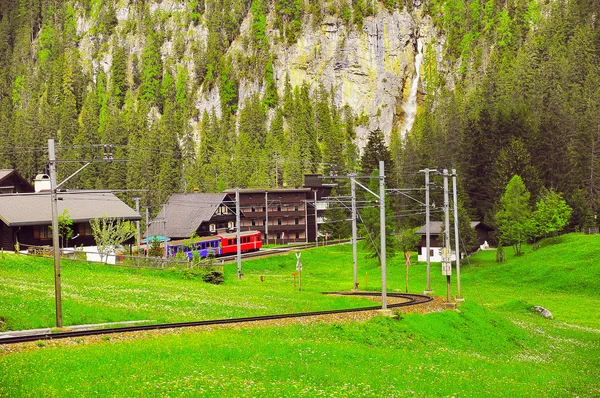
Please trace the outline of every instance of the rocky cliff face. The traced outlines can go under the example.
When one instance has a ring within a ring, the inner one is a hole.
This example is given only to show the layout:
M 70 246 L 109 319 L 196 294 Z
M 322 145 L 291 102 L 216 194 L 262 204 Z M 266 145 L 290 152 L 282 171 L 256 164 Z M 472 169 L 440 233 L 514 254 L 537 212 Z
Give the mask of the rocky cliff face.
M 421 81 L 414 82 L 416 75 L 415 64 L 420 41 L 424 50 L 436 51 L 435 59 L 441 61 L 442 43 L 430 17 L 422 15 L 421 9 L 417 6 L 410 12 L 395 9 L 392 13 L 380 5 L 376 15 L 364 19 L 362 28 L 344 25 L 340 19 L 328 15 L 316 29 L 308 20 L 296 43 L 288 47 L 280 40 L 281 32 L 273 28 L 272 14 L 267 20 L 270 51 L 274 60 L 274 75 L 279 93 L 283 95 L 286 75 L 293 86 L 307 83 L 313 91 L 321 84 L 333 91 L 335 104 L 339 107 L 349 105 L 360 118 L 362 125 L 356 126 L 357 144 L 363 147 L 369 131 L 380 128 L 388 140 L 392 129 L 402 130 L 405 123 L 405 112 L 415 112 L 414 105 L 408 105 L 411 85 L 418 87 L 422 98 L 423 86 Z M 84 67 L 94 76 L 101 70 L 110 75 L 111 49 L 114 45 L 123 46 L 130 55 L 130 80 L 132 73 L 132 57 L 141 57 L 145 37 L 131 26 L 139 17 L 128 0 L 118 2 L 116 10 L 118 22 L 116 33 L 101 45 L 97 37 L 88 33 L 95 22 L 91 16 L 80 15 L 78 21 L 79 46 Z M 187 21 L 185 3 L 173 0 L 149 3 L 150 13 L 161 13 L 160 24 L 153 28 L 163 30 L 166 38 L 161 50 L 165 67 L 175 73 L 178 67 L 184 67 L 190 77 L 194 80 L 193 48 L 206 47 L 207 29 L 202 23 L 195 26 Z M 220 113 L 219 90 L 216 86 L 209 91 L 200 86 L 194 96 L 199 116 L 205 111 Z M 240 107 L 246 98 L 263 88 L 262 77 L 240 81 L 238 98 Z M 242 44 L 244 37 L 249 35 L 251 15 L 242 22 L 240 37 L 233 42 L 228 51 L 231 55 L 243 51 Z M 176 36 L 183 37 L 184 54 L 175 55 L 174 43 Z M 200 123 L 197 117 L 192 123 Z
M 289 48 L 275 48 L 277 55 L 276 74 L 281 92 L 286 74 L 289 74 L 292 85 L 298 85 L 305 81 L 313 88 L 321 84 L 335 93 L 335 102 L 338 107 L 348 105 L 359 115 L 366 115 L 369 119 L 362 125 L 357 127 L 357 138 L 359 146 L 363 147 L 368 131 L 380 128 L 387 138 L 394 127 L 401 129 L 405 121 L 403 105 L 408 99 L 410 87 L 416 74 L 415 59 L 419 39 L 425 44 L 436 40 L 432 23 L 428 17 L 422 17 L 417 9 L 412 15 L 403 10 L 390 13 L 382 8 L 377 15 L 366 19 L 362 29 L 348 29 L 338 20 L 331 18 L 324 21 L 319 31 L 305 29 L 297 44 Z

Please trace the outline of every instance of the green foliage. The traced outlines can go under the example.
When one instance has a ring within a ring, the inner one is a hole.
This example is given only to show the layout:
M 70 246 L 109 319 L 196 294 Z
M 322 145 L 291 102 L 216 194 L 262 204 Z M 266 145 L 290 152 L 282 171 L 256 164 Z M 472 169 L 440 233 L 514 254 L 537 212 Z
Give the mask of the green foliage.
M 59 237 L 62 238 L 62 248 L 67 247 L 67 243 L 69 239 L 73 236 L 73 231 L 72 227 L 73 225 L 73 221 L 71 218 L 68 210 L 64 209 L 63 213 L 58 216 L 58 225 Z
M 391 168 L 391 155 L 384 141 L 383 133 L 379 128 L 370 132 L 361 159 L 361 167 L 364 174 L 371 174 L 375 169 L 379 169 L 379 161 L 383 161 L 386 168 Z
M 136 232 L 135 225 L 131 222 L 118 219 L 104 217 L 100 219 L 96 218 L 94 220 L 90 220 L 90 224 L 96 245 L 101 256 L 103 257 L 114 251 L 116 247 L 125 241 L 135 236 Z M 102 260 L 106 261 L 107 258 Z
M 160 89 L 162 82 L 163 72 L 163 68 L 160 49 L 162 44 L 162 40 L 154 31 L 150 29 L 146 37 L 146 42 L 142 54 L 141 80 L 140 91 L 142 100 L 154 105 L 161 103 Z
M 202 277 L 202 279 L 204 282 L 216 285 L 222 285 L 224 281 L 224 277 L 223 273 L 218 271 L 213 270 L 205 273 Z
M 572 213 L 572 208 L 562 199 L 562 195 L 552 190 L 548 190 L 544 189 L 540 195 L 540 199 L 536 202 L 536 208 L 532 215 L 535 225 L 535 231 L 536 237 L 540 237 L 554 234 L 563 230 L 569 223 Z
M 117 45 L 113 47 L 113 61 L 111 67 L 111 72 L 112 94 L 115 99 L 116 104 L 120 107 L 124 102 L 125 96 L 127 89 L 127 57 L 123 48 Z
M 381 225 L 380 206 L 375 204 L 375 198 L 368 192 L 365 197 L 372 199 L 371 205 L 361 211 L 359 221 L 360 219 L 359 228 L 360 234 L 365 240 L 365 246 L 369 252 L 367 257 L 372 258 L 378 257 L 381 261 Z M 395 235 L 396 224 L 389 200 L 385 200 L 385 234 L 386 254 L 387 258 L 392 258 L 396 253 L 398 241 Z M 379 169 L 374 169 L 372 173 L 369 185 L 369 189 L 379 195 Z
M 500 201 L 500 209 L 496 215 L 496 222 L 498 226 L 499 237 L 502 242 L 510 242 L 513 246 L 514 251 L 516 255 L 521 255 L 521 245 L 526 242 L 532 234 L 534 228 L 531 217 L 531 211 L 529 202 L 530 198 L 530 194 L 527 190 L 521 178 L 516 174 L 507 185 L 505 192 Z
M 495 254 L 495 261 L 498 263 L 504 263 L 506 258 L 505 255 L 504 249 L 501 242 L 500 242 L 497 247 Z
M 416 227 L 417 228 L 402 229 L 397 235 L 398 242 L 398 246 L 399 250 L 405 253 L 412 252 L 416 250 L 421 240 L 421 236 L 416 234 L 416 231 L 420 228 Z

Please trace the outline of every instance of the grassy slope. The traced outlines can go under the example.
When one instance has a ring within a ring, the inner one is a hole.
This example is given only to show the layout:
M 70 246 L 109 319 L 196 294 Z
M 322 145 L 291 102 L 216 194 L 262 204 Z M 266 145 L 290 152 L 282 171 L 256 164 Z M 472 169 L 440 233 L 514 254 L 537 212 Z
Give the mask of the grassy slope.
M 40 349 L 0 356 L 0 395 L 17 396 L 27 395 L 76 396 L 87 394 L 140 396 L 190 395 L 239 396 L 410 396 L 600 396 L 600 325 L 596 287 L 600 279 L 596 256 L 600 248 L 598 237 L 569 235 L 557 243 L 515 259 L 509 252 L 507 264 L 493 263 L 493 252 L 478 253 L 471 261 L 475 266 L 463 265 L 462 279 L 463 293 L 467 300 L 459 313 L 449 311 L 425 316 L 410 315 L 401 320 L 377 319 L 361 324 L 295 326 L 241 330 L 219 330 L 196 333 L 186 332 L 122 342 L 110 341 L 87 345 Z M 347 284 L 353 273 L 348 268 L 335 273 L 337 260 L 328 252 L 328 257 L 318 270 L 307 271 L 307 293 Z M 252 281 L 260 274 L 267 274 L 267 280 L 281 278 L 281 259 L 272 258 L 265 262 L 244 263 L 246 278 L 239 284 L 234 280 L 227 280 L 228 287 L 251 291 L 261 284 Z M 389 284 L 392 290 L 403 287 L 402 269 L 397 258 L 390 266 Z M 556 321 L 545 320 L 527 310 L 530 304 L 544 305 L 554 312 Z M 411 284 L 417 291 L 424 280 L 424 265 L 411 268 Z M 432 276 L 432 288 L 439 294 L 445 293 L 445 282 L 434 265 Z M 361 257 L 361 275 L 369 271 L 369 287 L 375 287 L 377 268 L 369 265 Z M 303 256 L 309 262 L 307 251 Z
M 174 271 L 146 270 L 123 268 L 69 261 L 62 261 L 63 316 L 65 325 L 97 323 L 130 320 L 154 320 L 160 322 L 171 322 L 283 313 L 373 305 L 371 301 L 356 298 L 332 297 L 323 297 L 320 292 L 324 290 L 345 290 L 352 286 L 351 270 L 339 272 L 350 248 L 346 246 L 338 248 L 320 248 L 303 253 L 303 292 L 299 293 L 294 287 L 295 255 L 291 254 L 259 260 L 243 262 L 244 279 L 238 282 L 236 264 L 226 264 L 226 283 L 220 286 L 210 285 L 198 280 L 186 280 L 181 273 Z M 16 330 L 55 326 L 53 260 L 7 255 L 0 263 L 0 316 L 6 321 L 5 330 Z M 375 261 L 370 261 L 370 265 L 376 272 L 377 268 Z M 327 256 L 333 256 L 333 260 L 323 261 Z M 265 282 L 260 282 L 260 275 L 265 275 Z

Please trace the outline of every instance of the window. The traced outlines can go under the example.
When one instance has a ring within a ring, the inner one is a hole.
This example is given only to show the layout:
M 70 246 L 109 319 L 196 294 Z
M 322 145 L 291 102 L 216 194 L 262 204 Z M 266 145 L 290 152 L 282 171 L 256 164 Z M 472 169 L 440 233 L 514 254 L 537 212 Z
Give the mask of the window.
M 39 238 L 42 239 L 52 239 L 52 232 L 50 226 L 40 226 L 39 229 Z
M 251 221 L 251 225 L 254 226 L 256 226 L 256 219 L 253 218 Z
M 82 235 L 89 236 L 93 235 L 92 229 L 90 224 L 89 223 L 85 223 L 84 226 L 84 234 Z
M 251 212 L 255 212 L 255 206 L 252 206 L 251 208 Z
M 210 224 L 209 227 L 209 231 L 212 232 L 216 232 L 216 225 L 213 223 L 214 224 Z
M 264 212 L 266 212 L 266 208 L 264 205 L 262 208 L 263 213 Z
M 297 205 L 294 206 L 294 211 L 299 211 L 299 206 Z
M 277 207 L 277 211 L 279 211 L 280 213 L 281 209 L 281 205 L 278 205 Z
M 295 218 L 294 220 L 294 224 L 297 225 L 299 224 L 299 218 Z
M 266 219 L 263 219 L 262 224 L 264 227 L 266 224 Z
M 295 234 L 295 238 L 298 239 L 299 239 L 299 232 L 296 232 Z
M 278 218 L 277 221 L 277 225 L 282 225 L 282 218 Z

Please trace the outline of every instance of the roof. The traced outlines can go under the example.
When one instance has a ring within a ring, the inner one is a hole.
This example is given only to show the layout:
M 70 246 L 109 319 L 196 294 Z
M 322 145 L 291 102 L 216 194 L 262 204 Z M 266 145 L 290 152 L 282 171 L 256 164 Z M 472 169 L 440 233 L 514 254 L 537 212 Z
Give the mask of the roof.
M 265 192 L 270 193 L 300 193 L 311 192 L 311 188 L 282 188 L 260 189 L 255 189 L 249 188 L 247 189 L 239 189 L 240 194 L 241 193 L 264 194 Z M 230 190 L 223 191 L 228 194 L 235 194 L 236 190 L 230 188 Z
M 30 190 L 32 193 L 34 190 L 34 186 L 17 172 L 15 169 L 0 169 L 0 185 L 2 184 L 4 180 L 11 176 L 16 179 L 21 181 L 21 183 L 27 186 Z
M 71 191 L 58 194 L 58 213 L 62 214 L 66 208 L 73 223 L 84 222 L 101 217 L 118 218 L 128 220 L 141 220 L 137 212 L 110 192 L 92 191 Z M 0 219 L 9 226 L 44 225 L 52 223 L 51 195 L 47 192 L 40 193 L 25 193 L 0 195 Z
M 430 221 L 430 235 L 438 235 L 442 233 L 442 221 Z M 484 229 L 491 230 L 491 228 L 479 221 L 471 221 L 471 227 L 475 229 L 478 226 L 482 226 Z M 422 225 L 414 234 L 421 235 L 426 235 L 426 225 Z
M 0 169 L 0 181 L 7 177 L 9 175 L 16 170 L 12 169 Z
M 165 235 L 171 237 L 188 237 L 197 230 L 202 223 L 210 220 L 218 208 L 228 196 L 226 193 L 191 193 L 187 194 L 173 194 L 157 216 L 148 228 L 147 235 Z M 163 216 L 166 212 L 166 223 L 163 225 Z
M 260 231 L 254 230 L 250 230 L 252 231 L 244 231 L 240 232 L 240 235 L 241 237 L 246 236 L 257 234 L 257 233 L 260 234 Z M 220 234 L 221 237 L 227 239 L 233 239 L 237 237 L 237 233 L 226 233 L 224 234 Z

